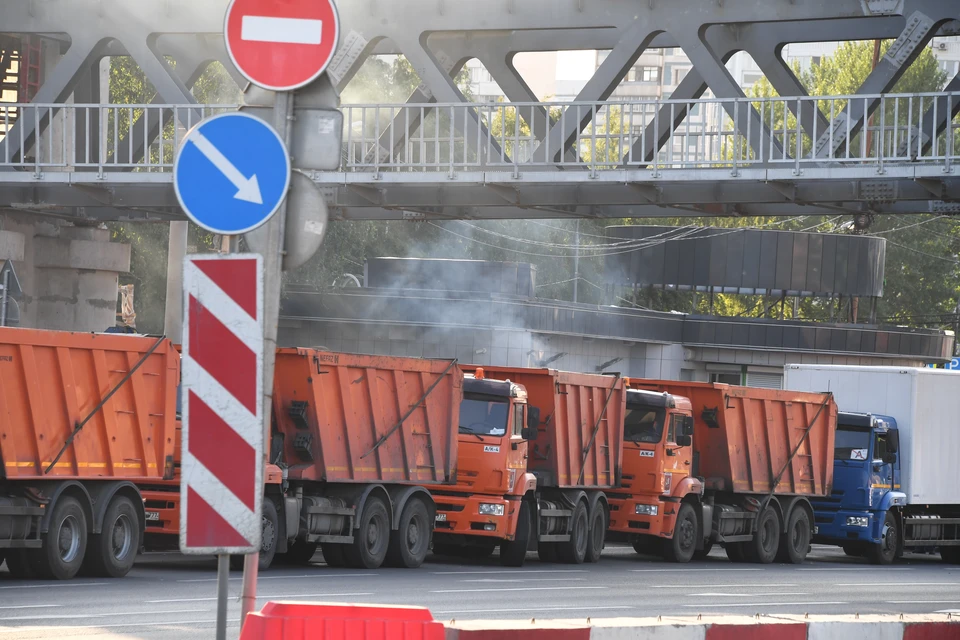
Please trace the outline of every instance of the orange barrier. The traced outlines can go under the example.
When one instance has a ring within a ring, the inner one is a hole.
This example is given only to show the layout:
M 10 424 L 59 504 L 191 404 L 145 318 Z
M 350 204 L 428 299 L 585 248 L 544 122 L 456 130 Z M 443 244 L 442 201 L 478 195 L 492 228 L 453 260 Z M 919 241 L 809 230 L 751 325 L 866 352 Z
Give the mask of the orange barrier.
M 268 602 L 260 612 L 248 614 L 239 640 L 444 640 L 445 632 L 443 624 L 434 620 L 429 610 L 421 607 L 408 607 L 373 605 L 327 603 Z

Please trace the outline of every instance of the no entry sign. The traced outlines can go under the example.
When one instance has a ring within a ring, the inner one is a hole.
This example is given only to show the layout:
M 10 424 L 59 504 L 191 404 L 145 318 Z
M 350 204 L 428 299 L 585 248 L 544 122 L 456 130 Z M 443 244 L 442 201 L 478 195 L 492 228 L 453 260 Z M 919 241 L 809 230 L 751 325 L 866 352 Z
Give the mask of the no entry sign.
M 339 18 L 333 0 L 231 0 L 226 12 L 225 36 L 228 53 L 239 71 L 253 83 L 272 91 L 289 91 L 305 86 L 317 78 L 326 68 L 333 58 L 339 42 Z
M 262 417 L 263 359 L 263 282 L 262 259 L 258 254 L 186 256 L 183 273 L 185 302 L 181 367 L 183 407 L 180 549 L 186 554 L 245 554 L 259 551 L 261 542 L 261 507 L 263 488 L 263 421 Z

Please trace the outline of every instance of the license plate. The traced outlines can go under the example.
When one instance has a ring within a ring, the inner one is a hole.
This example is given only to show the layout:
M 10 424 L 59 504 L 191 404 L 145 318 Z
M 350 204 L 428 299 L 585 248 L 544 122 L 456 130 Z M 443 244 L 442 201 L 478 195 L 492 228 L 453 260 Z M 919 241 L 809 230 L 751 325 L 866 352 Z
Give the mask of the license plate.
M 160 521 L 160 516 L 159 512 L 147 511 L 145 513 L 145 519 L 148 521 Z
M 447 514 L 443 513 L 437 513 L 435 519 L 438 522 L 442 522 L 447 520 Z

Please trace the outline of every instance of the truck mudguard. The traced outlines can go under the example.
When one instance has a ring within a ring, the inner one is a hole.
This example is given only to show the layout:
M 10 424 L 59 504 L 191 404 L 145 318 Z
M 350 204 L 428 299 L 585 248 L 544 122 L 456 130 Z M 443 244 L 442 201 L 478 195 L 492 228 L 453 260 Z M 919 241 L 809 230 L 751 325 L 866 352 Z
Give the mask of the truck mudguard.
M 92 521 L 94 520 L 93 503 L 89 492 L 85 486 L 78 481 L 64 481 L 60 482 L 42 483 L 32 483 L 32 484 L 43 486 L 44 490 L 52 487 L 48 500 L 44 515 L 41 521 L 41 533 L 46 534 L 49 530 L 49 523 L 54 510 L 52 507 L 63 493 L 68 490 L 81 494 L 80 503 L 89 521 L 88 524 L 92 526 Z
M 400 525 L 400 517 L 407 502 L 412 498 L 416 496 L 423 498 L 428 510 L 432 523 L 436 510 L 435 503 L 430 493 L 425 488 L 418 486 L 391 486 L 386 489 L 392 502 L 391 527 L 392 530 L 397 530 Z
M 87 487 L 89 494 L 92 498 L 92 511 L 91 532 L 98 535 L 101 531 L 102 525 L 105 514 L 113 497 L 119 493 L 123 493 L 133 501 L 138 516 L 141 532 L 145 527 L 145 513 L 143 499 L 138 489 L 131 481 L 118 481 L 114 482 L 93 484 Z
M 906 494 L 902 492 L 890 491 L 884 495 L 878 507 L 878 511 L 885 512 L 893 507 L 904 507 L 907 503 L 907 498 Z

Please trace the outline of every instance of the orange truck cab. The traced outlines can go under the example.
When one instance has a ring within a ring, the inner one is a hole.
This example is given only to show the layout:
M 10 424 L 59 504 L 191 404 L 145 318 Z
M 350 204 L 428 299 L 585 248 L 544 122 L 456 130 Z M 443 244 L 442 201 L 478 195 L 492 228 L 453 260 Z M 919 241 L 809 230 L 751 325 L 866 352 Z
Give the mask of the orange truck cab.
M 838 408 L 830 395 L 692 382 L 628 379 L 627 415 L 624 421 L 623 491 L 611 494 L 610 537 L 627 537 L 639 554 L 656 553 L 671 561 L 684 562 L 708 554 L 714 544 L 722 544 L 728 556 L 735 561 L 800 563 L 807 555 L 814 530 L 814 517 L 811 498 L 829 495 L 832 479 L 832 455 Z
M 641 547 L 656 538 L 672 539 L 681 501 L 686 495 L 702 493 L 703 482 L 693 475 L 693 420 L 691 403 L 686 397 L 629 388 L 626 395 L 626 409 L 624 423 L 624 446 L 621 489 L 608 494 L 611 505 L 610 531 L 631 536 L 633 541 L 641 541 Z
M 575 563 L 598 560 L 603 547 L 608 506 L 604 491 L 619 482 L 624 387 L 621 378 L 539 369 L 461 366 L 465 372 L 463 400 L 460 407 L 458 469 L 456 486 L 431 488 L 438 506 L 434 542 L 434 553 L 464 557 L 486 557 L 499 545 L 501 562 L 508 566 L 522 566 L 528 550 L 537 549 L 542 560 Z

